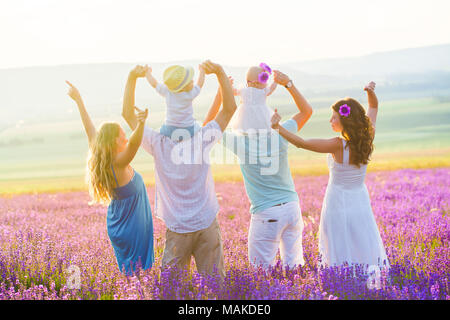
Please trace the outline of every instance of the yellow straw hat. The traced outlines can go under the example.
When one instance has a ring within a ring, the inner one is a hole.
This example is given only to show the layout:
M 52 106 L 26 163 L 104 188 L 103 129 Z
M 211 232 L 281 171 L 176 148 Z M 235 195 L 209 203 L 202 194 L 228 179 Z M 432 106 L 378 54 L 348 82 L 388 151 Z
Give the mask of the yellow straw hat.
M 186 68 L 178 65 L 174 65 L 167 68 L 164 72 L 163 76 L 164 82 L 170 91 L 175 93 L 180 92 L 193 78 L 194 74 L 194 70 L 191 66 Z

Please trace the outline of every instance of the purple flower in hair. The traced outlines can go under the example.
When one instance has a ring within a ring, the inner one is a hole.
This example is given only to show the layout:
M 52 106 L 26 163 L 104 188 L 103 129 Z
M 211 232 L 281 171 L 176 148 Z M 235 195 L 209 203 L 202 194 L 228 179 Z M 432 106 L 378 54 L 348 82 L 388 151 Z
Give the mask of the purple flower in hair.
M 269 74 L 266 72 L 261 72 L 258 76 L 258 81 L 261 83 L 265 83 L 267 82 L 269 78 Z
M 342 104 L 344 105 L 341 105 L 339 109 L 339 113 L 341 116 L 348 117 L 350 115 L 351 107 L 346 104 Z
M 269 72 L 267 73 L 272 74 L 272 70 L 268 65 L 264 63 L 260 63 L 259 67 L 260 65 L 260 69 L 261 67 L 265 72 Z

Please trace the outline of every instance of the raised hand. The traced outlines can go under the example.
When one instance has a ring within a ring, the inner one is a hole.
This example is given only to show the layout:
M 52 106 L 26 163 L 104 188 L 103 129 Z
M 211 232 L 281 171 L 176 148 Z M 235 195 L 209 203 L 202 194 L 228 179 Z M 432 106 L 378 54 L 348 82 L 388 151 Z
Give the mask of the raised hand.
M 69 85 L 69 89 L 68 93 L 69 97 L 73 99 L 76 103 L 80 114 L 85 131 L 87 135 L 90 146 L 91 145 L 95 138 L 96 134 L 96 130 L 90 117 L 84 105 L 84 103 L 78 90 L 73 84 L 66 80 L 67 85 Z
M 83 100 L 82 99 L 78 89 L 72 84 L 68 81 L 67 80 L 65 81 L 69 86 L 69 88 L 68 93 L 69 97 L 73 99 L 75 102 L 79 102 Z
M 367 115 L 371 121 L 375 133 L 376 120 L 378 111 L 378 99 L 376 94 L 375 93 L 375 86 L 376 86 L 375 82 L 371 81 L 369 84 L 364 87 L 364 91 L 368 92 L 367 93 L 368 103 L 369 107 L 367 111 Z
M 370 92 L 374 92 L 375 90 L 376 83 L 372 81 L 364 87 L 364 91 Z
M 135 77 L 136 78 L 145 77 L 147 72 L 149 68 L 146 64 L 145 66 L 140 65 L 136 65 L 130 72 L 130 75 Z
M 290 80 L 290 79 L 287 75 L 283 73 L 278 70 L 275 70 L 273 71 L 274 75 L 274 82 L 276 83 L 284 86 L 287 85 Z
M 205 74 L 217 74 L 224 71 L 221 65 L 214 63 L 209 60 L 206 60 L 199 66 L 204 70 Z
M 145 111 L 142 110 L 136 107 L 135 108 L 137 112 L 136 117 L 138 122 L 144 124 L 147 118 L 148 114 L 148 110 L 146 107 Z
M 272 114 L 271 123 L 271 127 L 274 129 L 279 129 L 279 123 L 281 119 L 281 117 L 278 113 L 276 108 L 275 111 L 273 115 Z

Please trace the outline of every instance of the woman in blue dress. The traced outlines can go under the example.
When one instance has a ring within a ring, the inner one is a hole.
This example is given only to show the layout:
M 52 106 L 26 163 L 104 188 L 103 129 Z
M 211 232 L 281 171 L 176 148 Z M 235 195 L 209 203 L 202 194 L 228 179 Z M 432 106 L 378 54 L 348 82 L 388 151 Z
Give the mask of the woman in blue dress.
M 128 275 L 132 274 L 138 266 L 142 269 L 150 269 L 154 261 L 152 214 L 144 182 L 141 175 L 135 171 L 130 165 L 142 141 L 144 126 L 149 110 L 142 111 L 137 109 L 138 125 L 127 141 L 124 131 L 118 123 L 112 122 L 103 123 L 97 132 L 86 110 L 79 91 L 70 82 L 66 81 L 70 88 L 68 94 L 77 104 L 83 124 L 89 140 L 89 154 L 87 164 L 87 180 L 92 202 L 108 205 L 107 216 L 107 232 L 114 250 L 119 269 Z

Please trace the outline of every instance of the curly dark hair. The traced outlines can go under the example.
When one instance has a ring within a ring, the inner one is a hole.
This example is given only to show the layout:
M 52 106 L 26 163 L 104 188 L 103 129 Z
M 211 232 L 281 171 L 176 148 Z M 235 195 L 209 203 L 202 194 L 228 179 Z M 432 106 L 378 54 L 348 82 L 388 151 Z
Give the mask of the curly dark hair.
M 338 113 L 343 127 L 342 136 L 348 141 L 345 147 L 349 146 L 351 152 L 349 162 L 350 163 L 359 167 L 363 164 L 367 164 L 370 159 L 373 149 L 374 130 L 371 121 L 366 114 L 364 107 L 356 100 L 352 98 L 345 98 L 338 101 L 332 105 L 332 109 Z M 339 112 L 340 107 L 346 103 L 351 109 L 349 116 L 342 116 Z

